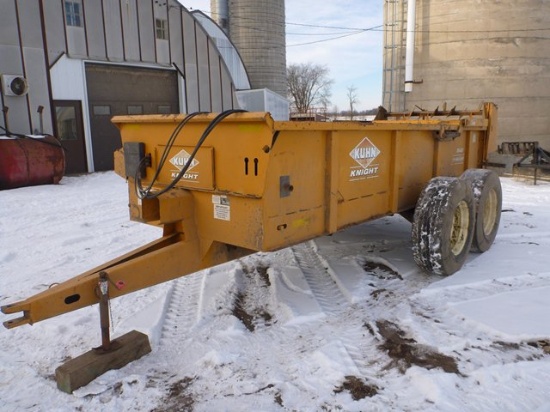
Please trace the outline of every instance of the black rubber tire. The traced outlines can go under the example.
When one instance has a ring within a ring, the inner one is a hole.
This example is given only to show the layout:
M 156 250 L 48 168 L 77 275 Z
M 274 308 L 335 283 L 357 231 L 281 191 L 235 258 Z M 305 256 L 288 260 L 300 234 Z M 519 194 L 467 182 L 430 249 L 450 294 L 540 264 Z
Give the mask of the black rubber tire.
M 418 266 L 429 273 L 447 276 L 452 274 L 461 269 L 468 255 L 473 237 L 475 221 L 474 214 L 474 202 L 472 188 L 468 180 L 463 180 L 452 177 L 437 177 L 432 179 L 422 192 L 417 202 L 412 228 L 413 257 Z
M 498 176 L 494 171 L 485 169 L 469 169 L 464 172 L 460 178 L 464 180 L 468 180 L 472 186 L 476 211 L 476 222 L 471 249 L 472 252 L 482 253 L 488 250 L 492 245 L 498 231 L 500 221 L 502 205 L 502 190 L 500 181 Z

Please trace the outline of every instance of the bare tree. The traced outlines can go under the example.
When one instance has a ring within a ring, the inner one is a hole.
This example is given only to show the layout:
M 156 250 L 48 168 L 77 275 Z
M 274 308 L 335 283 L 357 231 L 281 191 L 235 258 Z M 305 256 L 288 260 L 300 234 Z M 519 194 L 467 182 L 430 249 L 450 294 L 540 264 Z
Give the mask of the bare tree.
M 304 64 L 293 64 L 287 67 L 288 95 L 291 101 L 291 104 L 296 111 L 300 113 L 306 113 L 316 105 L 327 108 L 330 102 L 332 79 L 328 78 L 329 73 L 329 69 L 325 66 L 306 63 Z
M 355 107 L 359 102 L 359 100 L 357 96 L 357 88 L 353 85 L 352 85 L 347 88 L 347 96 L 349 104 L 350 114 L 350 119 L 353 120 L 354 113 L 355 109 Z

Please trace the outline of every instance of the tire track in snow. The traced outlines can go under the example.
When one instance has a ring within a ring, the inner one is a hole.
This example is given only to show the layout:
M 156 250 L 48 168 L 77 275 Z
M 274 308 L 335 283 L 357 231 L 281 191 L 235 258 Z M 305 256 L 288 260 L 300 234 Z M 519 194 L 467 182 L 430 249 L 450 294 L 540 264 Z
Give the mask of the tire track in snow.
M 320 307 L 328 319 L 329 327 L 334 330 L 334 334 L 345 352 L 341 354 L 354 365 L 361 376 L 371 378 L 372 370 L 369 366 L 369 359 L 372 359 L 374 341 L 368 334 L 360 317 L 356 315 L 352 302 L 342 290 L 331 274 L 333 272 L 325 261 L 321 258 L 316 250 L 314 242 L 310 241 L 292 247 L 293 254 L 302 273 Z M 349 322 L 341 323 L 341 321 L 334 322 L 347 312 Z
M 185 338 L 187 333 L 192 329 L 197 322 L 199 313 L 199 307 L 201 292 L 203 288 L 205 277 L 204 273 L 200 272 L 175 280 L 174 282 L 173 289 L 170 295 L 160 341 L 160 346 L 170 346 L 174 341 L 178 342 Z
M 351 302 L 348 301 L 336 282 L 332 277 L 315 250 L 312 241 L 294 246 L 291 248 L 295 257 L 296 261 L 304 276 L 304 277 L 323 312 L 328 315 L 337 314 L 344 310 Z

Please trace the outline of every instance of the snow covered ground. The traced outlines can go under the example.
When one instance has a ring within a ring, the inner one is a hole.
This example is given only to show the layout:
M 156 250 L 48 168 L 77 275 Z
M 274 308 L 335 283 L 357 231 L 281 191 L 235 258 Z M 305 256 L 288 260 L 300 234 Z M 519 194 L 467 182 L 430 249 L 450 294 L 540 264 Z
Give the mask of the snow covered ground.
M 414 264 L 410 247 L 410 224 L 399 216 L 385 218 L 275 253 L 261 253 L 111 301 L 113 338 L 134 329 L 149 334 L 153 352 L 119 370 L 111 371 L 70 395 L 57 390 L 53 373 L 57 366 L 101 344 L 97 305 L 35 324 L 10 330 L 0 329 L 0 411 L 11 411 L 389 411 L 550 411 L 550 279 L 550 184 L 526 182 L 505 178 L 503 182 L 504 202 L 500 230 L 492 249 L 483 254 L 472 254 L 463 269 L 447 279 L 422 274 Z M 126 183 L 113 173 L 100 173 L 63 179 L 60 185 L 24 188 L 0 192 L 0 306 L 18 301 L 159 237 L 161 230 L 128 221 Z M 1 322 L 11 318 L 0 314 Z

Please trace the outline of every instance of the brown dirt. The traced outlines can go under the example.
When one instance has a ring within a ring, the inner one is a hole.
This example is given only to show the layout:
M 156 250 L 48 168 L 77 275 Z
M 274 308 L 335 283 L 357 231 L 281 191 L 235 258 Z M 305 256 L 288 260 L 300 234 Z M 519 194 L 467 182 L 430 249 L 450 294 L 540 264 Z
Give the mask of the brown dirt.
M 386 352 L 393 360 L 387 368 L 394 366 L 398 367 L 400 371 L 404 373 L 407 369 L 414 365 L 427 369 L 441 368 L 448 373 L 454 373 L 462 376 L 458 368 L 456 360 L 451 357 L 437 352 L 425 346 L 419 344 L 413 339 L 405 338 L 405 333 L 396 325 L 388 321 L 376 321 L 378 332 L 386 341 L 378 347 Z
M 260 262 L 255 267 L 251 267 L 247 265 L 240 261 L 243 272 L 248 275 L 253 276 L 257 273 L 264 282 L 267 287 L 271 287 L 271 283 L 269 277 L 268 270 L 270 266 Z
M 275 403 L 282 407 L 284 406 L 282 396 L 280 392 L 277 392 L 274 399 Z
M 268 272 L 269 266 L 262 264 L 261 264 L 257 266 L 256 269 L 258 273 L 265 283 L 267 287 L 270 287 L 271 285 Z
M 193 412 L 194 400 L 193 394 L 188 391 L 195 379 L 190 377 L 186 377 L 176 382 L 175 382 L 168 388 L 168 392 L 162 402 L 163 406 L 154 409 L 150 412 Z
M 349 375 L 345 377 L 345 381 L 338 387 L 334 389 L 334 393 L 340 393 L 344 391 L 348 391 L 351 395 L 353 400 L 357 401 L 363 399 L 367 397 L 371 397 L 375 396 L 378 392 L 378 388 L 374 385 L 370 385 L 365 382 L 361 379 L 355 376 L 349 376 Z
M 362 265 L 363 269 L 370 274 L 377 276 L 380 279 L 397 278 L 403 280 L 402 276 L 397 272 L 384 264 L 366 261 Z
M 262 308 L 257 308 L 251 312 L 247 311 L 245 301 L 246 303 L 246 294 L 242 292 L 239 292 L 236 297 L 233 305 L 232 314 L 240 320 L 250 332 L 254 332 L 256 328 L 256 323 L 261 319 L 266 326 L 270 326 L 273 320 L 273 316 L 268 312 Z
M 254 317 L 246 311 L 244 307 L 244 303 L 245 295 L 241 292 L 237 294 L 233 307 L 232 314 L 240 320 L 250 332 L 254 332 L 255 328 L 254 322 Z

